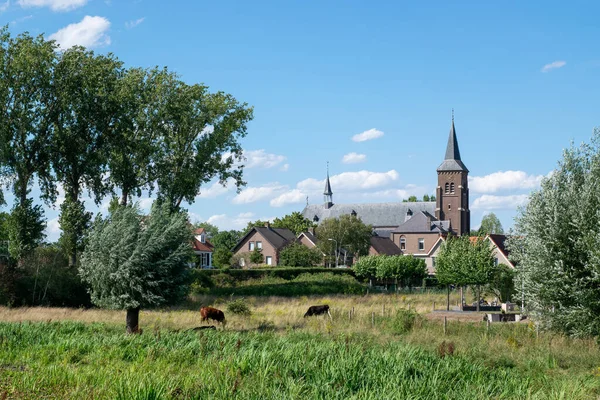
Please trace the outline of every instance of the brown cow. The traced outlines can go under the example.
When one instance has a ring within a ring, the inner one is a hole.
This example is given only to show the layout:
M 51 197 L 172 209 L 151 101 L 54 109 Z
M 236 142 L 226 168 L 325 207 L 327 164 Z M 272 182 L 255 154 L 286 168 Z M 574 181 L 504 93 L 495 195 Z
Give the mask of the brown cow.
M 212 307 L 202 307 L 200 310 L 201 317 L 202 322 L 207 321 L 205 320 L 211 319 L 215 321 L 220 322 L 224 325 L 225 325 L 225 317 L 223 312 L 222 311 Z

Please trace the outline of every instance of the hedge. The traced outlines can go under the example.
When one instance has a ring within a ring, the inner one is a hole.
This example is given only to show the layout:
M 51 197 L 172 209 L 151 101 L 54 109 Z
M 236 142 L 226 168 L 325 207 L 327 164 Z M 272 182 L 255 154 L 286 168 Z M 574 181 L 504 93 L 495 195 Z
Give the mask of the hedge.
M 302 274 L 308 273 L 312 274 L 327 273 L 331 273 L 335 275 L 348 275 L 355 277 L 354 271 L 350 268 L 317 268 L 285 267 L 280 267 L 276 268 L 244 269 L 215 269 L 211 270 L 195 269 L 191 270 L 192 281 L 205 282 L 210 281 L 213 276 L 221 274 L 229 275 L 235 282 L 243 281 L 251 279 L 258 279 L 266 277 L 275 277 L 287 280 L 291 280 Z

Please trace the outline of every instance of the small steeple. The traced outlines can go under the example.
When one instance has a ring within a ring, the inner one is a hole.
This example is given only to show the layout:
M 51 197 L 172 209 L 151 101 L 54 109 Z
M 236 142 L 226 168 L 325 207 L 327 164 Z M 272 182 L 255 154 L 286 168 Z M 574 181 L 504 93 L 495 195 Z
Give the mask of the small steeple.
M 333 207 L 333 202 L 332 197 L 333 193 L 331 187 L 329 176 L 329 162 L 327 162 L 327 176 L 325 184 L 324 194 L 325 208 L 331 208 L 332 205 Z
M 468 172 L 468 170 L 463 163 L 461 159 L 455 128 L 454 121 L 454 110 L 452 110 L 452 119 L 444 161 L 436 171 L 463 171 Z

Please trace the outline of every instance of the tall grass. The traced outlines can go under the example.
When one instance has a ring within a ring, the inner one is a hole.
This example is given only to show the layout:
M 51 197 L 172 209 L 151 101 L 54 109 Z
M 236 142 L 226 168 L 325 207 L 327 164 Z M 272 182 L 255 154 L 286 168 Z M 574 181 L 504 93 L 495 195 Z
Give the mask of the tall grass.
M 404 399 L 493 399 L 584 399 L 597 397 L 600 385 L 596 377 L 576 369 L 568 373 L 551 361 L 531 366 L 507 363 L 491 365 L 467 352 L 458 351 L 450 356 L 441 357 L 437 352 L 399 340 L 380 341 L 364 333 L 344 334 L 292 331 L 282 334 L 267 332 L 204 331 L 200 333 L 185 331 L 177 332 L 161 330 L 137 336 L 124 336 L 121 328 L 103 324 L 61 323 L 0 323 L 0 398 L 4 390 L 12 398 L 48 398 L 143 399 L 181 398 L 198 399 L 266 398 L 371 399 L 393 398 Z

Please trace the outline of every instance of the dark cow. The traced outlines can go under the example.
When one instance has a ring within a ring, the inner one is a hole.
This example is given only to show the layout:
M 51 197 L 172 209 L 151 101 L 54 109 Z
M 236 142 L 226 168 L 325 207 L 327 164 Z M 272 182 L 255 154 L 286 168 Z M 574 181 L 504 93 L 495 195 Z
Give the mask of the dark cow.
M 330 309 L 328 305 L 319 305 L 317 306 L 310 306 L 308 310 L 304 315 L 304 318 L 312 316 L 319 315 L 328 314 L 331 319 Z
M 200 310 L 201 318 L 202 322 L 206 321 L 209 319 L 211 319 L 215 321 L 220 322 L 224 325 L 225 323 L 225 317 L 223 312 L 222 311 L 212 307 L 202 307 Z

